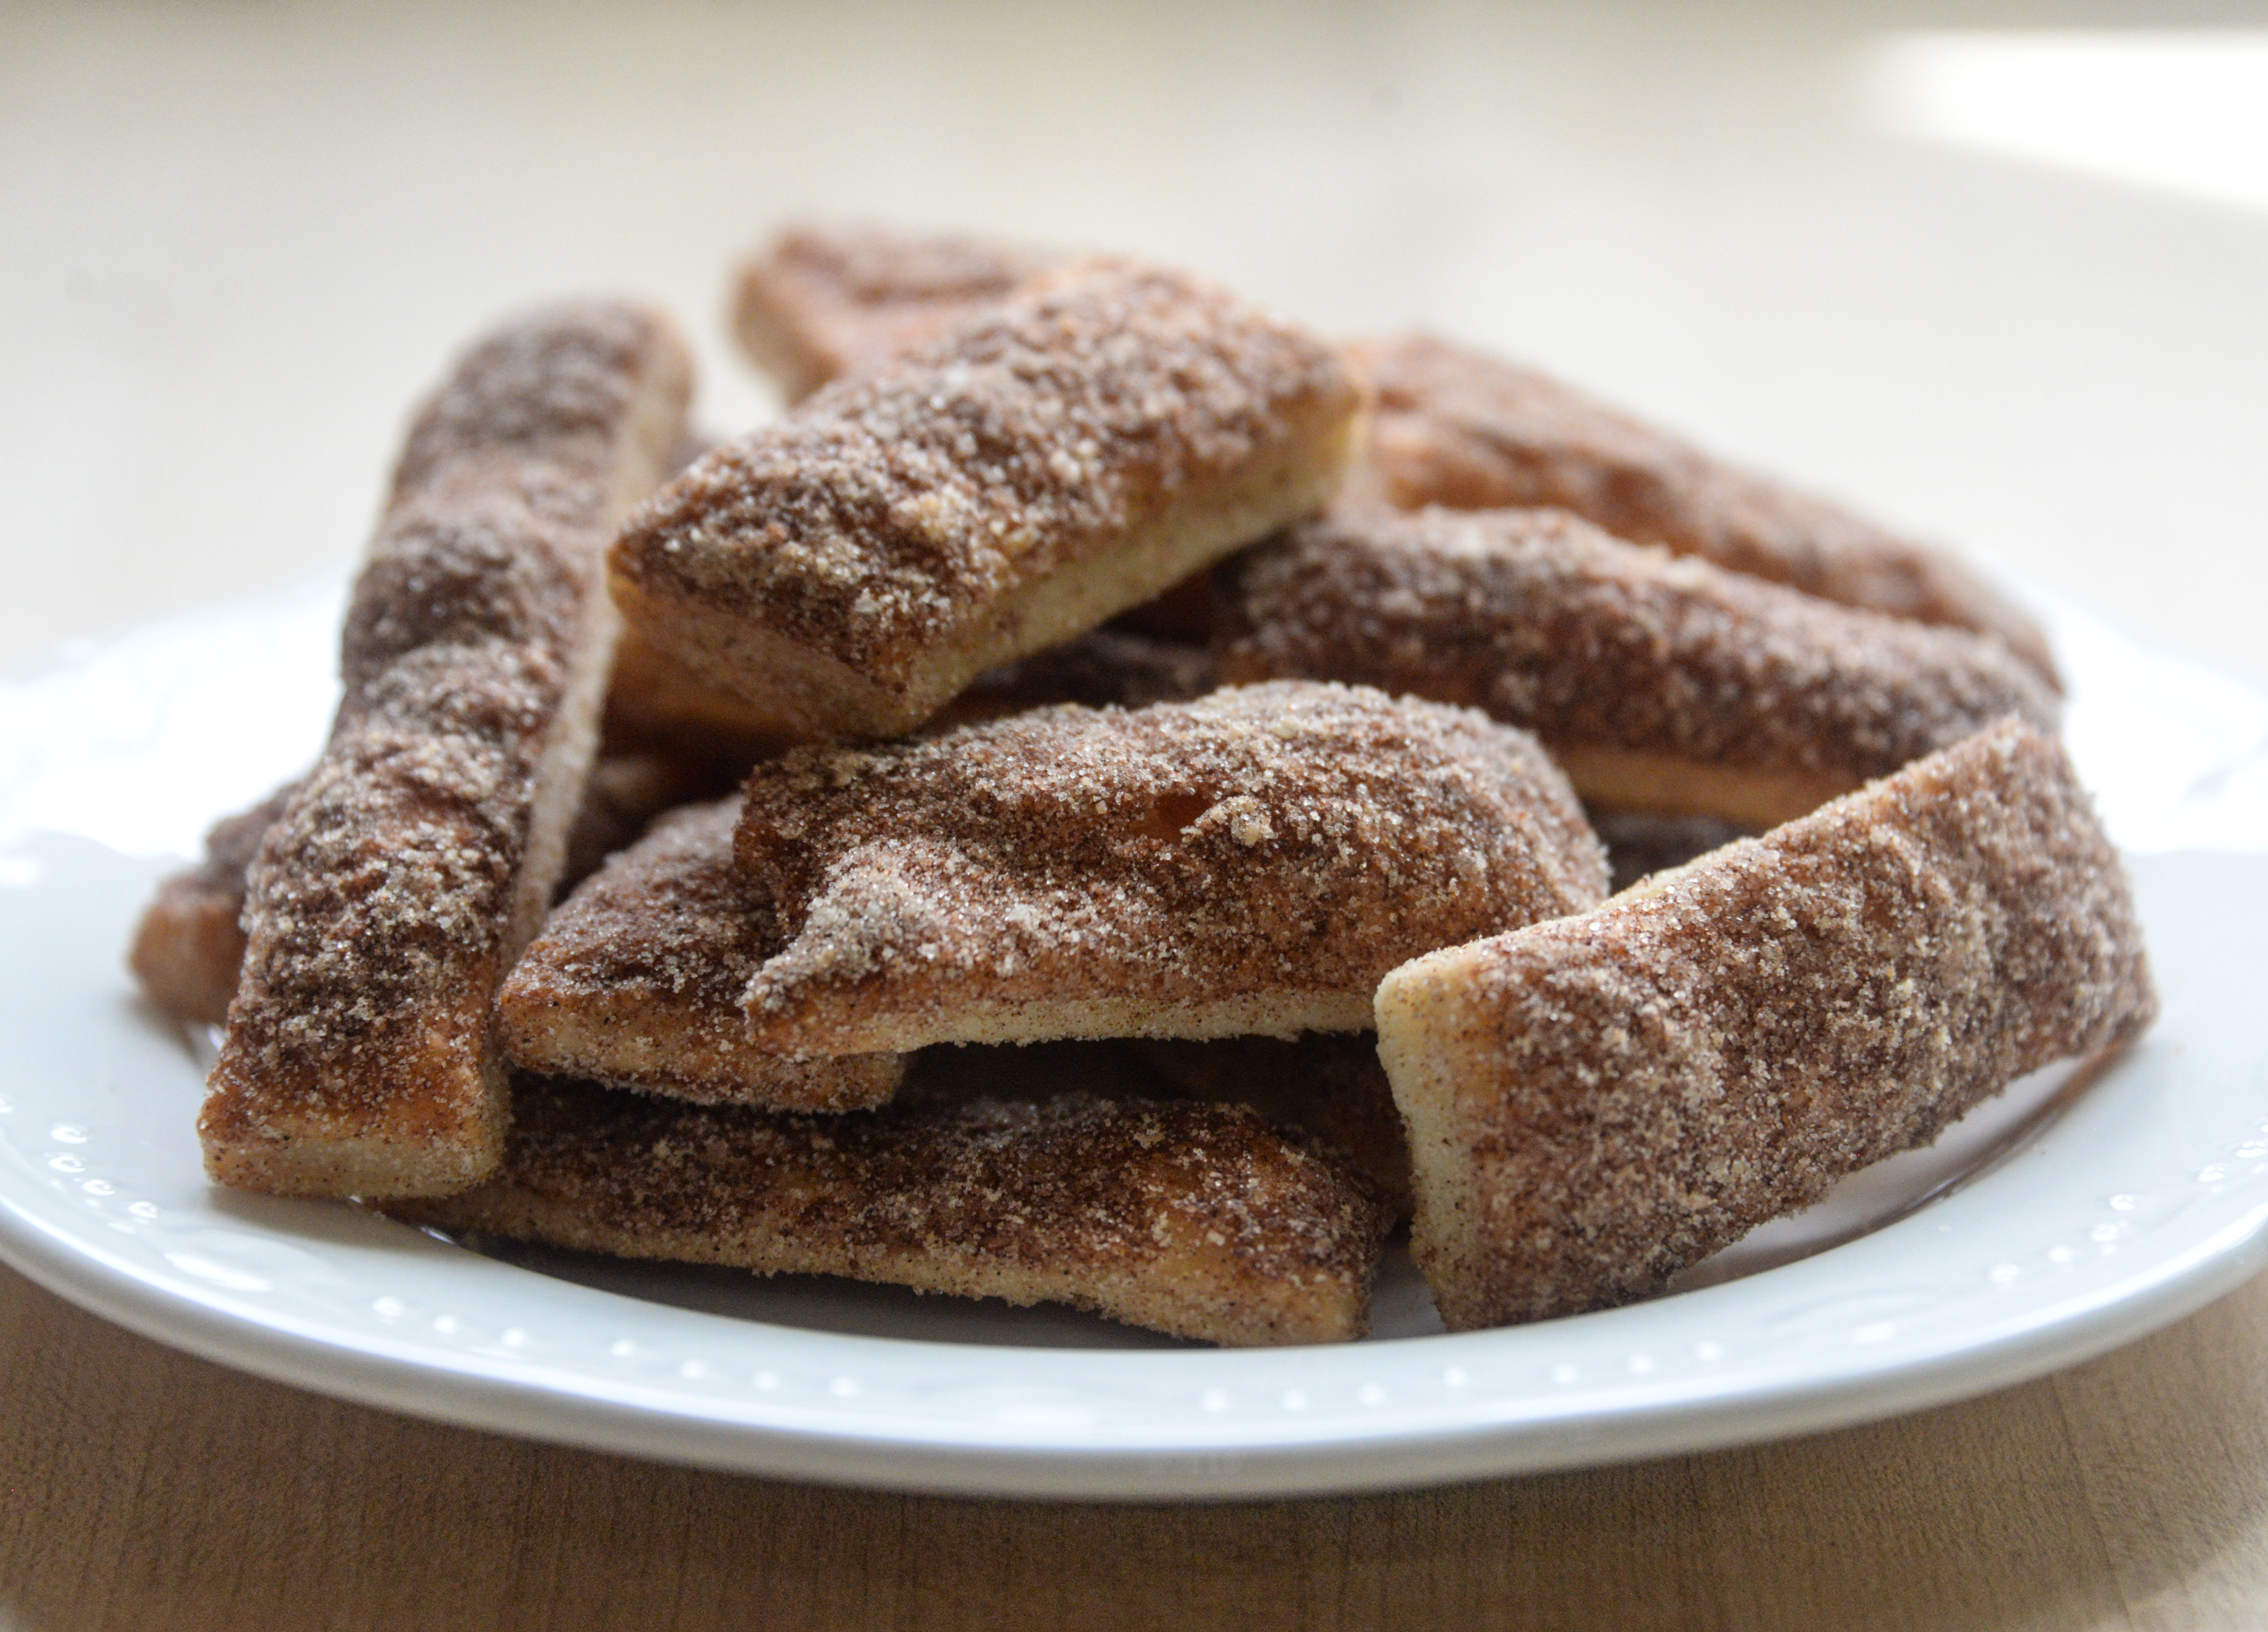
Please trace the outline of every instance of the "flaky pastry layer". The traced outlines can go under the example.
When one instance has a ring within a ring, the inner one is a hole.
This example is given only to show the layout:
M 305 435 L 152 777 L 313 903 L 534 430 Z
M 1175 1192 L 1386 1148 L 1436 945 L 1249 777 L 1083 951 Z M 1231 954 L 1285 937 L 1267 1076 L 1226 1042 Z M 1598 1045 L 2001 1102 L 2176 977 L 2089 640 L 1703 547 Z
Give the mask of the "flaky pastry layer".
M 1548 1318 L 1638 1298 L 1764 1221 L 1815 1202 L 1839 1176 L 1920 1144 L 2020 1075 L 2069 1056 L 2107 1056 L 2137 1036 L 2156 1012 L 2139 923 L 2124 871 L 2058 743 L 2012 718 L 1803 819 L 1654 877 L 1593 911 L 1423 957 L 1388 975 L 1376 996 L 1381 1054 L 1410 1138 L 1417 1202 L 1411 1247 L 1453 1331 Z

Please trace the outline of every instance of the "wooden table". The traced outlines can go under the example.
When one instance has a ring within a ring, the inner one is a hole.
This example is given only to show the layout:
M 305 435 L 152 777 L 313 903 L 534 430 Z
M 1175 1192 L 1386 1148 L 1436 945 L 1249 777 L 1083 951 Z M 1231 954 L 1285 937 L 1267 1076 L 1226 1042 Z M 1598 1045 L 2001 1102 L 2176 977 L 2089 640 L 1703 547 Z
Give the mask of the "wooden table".
M 888 1 L 733 7 L 699 0 L 559 8 L 409 4 L 122 9 L 0 0 L 0 303 L 7 339 L 0 662 L 173 608 L 300 577 L 357 549 L 402 413 L 453 346 L 504 305 L 575 288 L 647 290 L 684 312 L 703 346 L 708 423 L 730 429 L 765 407 L 713 321 L 730 254 L 799 211 L 951 224 L 1184 260 L 1341 333 L 1424 324 L 1524 355 L 1925 532 L 1962 542 L 2199 658 L 2264 675 L 2268 218 L 1893 136 L 1854 99 L 1877 38 L 1906 27 L 2053 21 L 2056 0 L 1510 8 L 1463 0 L 1322 13 L 1280 0 L 1123 8 Z M 1138 1627 L 2246 1627 L 2268 1621 L 2268 1280 L 2118 1354 L 1989 1399 L 1778 1445 L 1381 1498 L 1150 1508 L 975 1502 L 835 1491 L 676 1469 L 428 1425 L 250 1379 L 123 1334 L 0 1270 L 0 1629 Z M 2169 24 L 2230 7 L 2101 0 L 2071 19 Z
M 1767 1446 L 1408 1494 L 1307 1501 L 1146 1507 L 971 1501 L 834 1490 L 675 1468 L 427 1424 L 239 1376 L 122 1332 L 0 1270 L 0 1364 L 12 1406 L 0 1419 L 0 1625 L 11 1632 L 289 1632 L 770 1628 L 2088 1628 L 2257 1627 L 2268 1605 L 2268 1276 L 2126 1350 L 2003 1393 L 1892 1422 Z

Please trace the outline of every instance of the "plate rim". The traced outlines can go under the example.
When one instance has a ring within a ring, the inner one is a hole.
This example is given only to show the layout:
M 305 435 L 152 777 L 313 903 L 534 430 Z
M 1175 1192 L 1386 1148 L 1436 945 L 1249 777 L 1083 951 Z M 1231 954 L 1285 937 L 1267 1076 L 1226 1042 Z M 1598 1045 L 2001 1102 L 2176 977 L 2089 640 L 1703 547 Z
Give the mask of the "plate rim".
M 2181 1320 L 2268 1268 L 2268 1199 L 2168 1261 L 2014 1321 L 1982 1342 L 1767 1392 L 1695 1389 L 1593 1415 L 1594 1437 L 1536 1434 L 1528 1422 L 1345 1434 L 1326 1442 L 1141 1448 L 964 1443 L 744 1424 L 578 1390 L 541 1389 L 459 1358 L 411 1359 L 320 1336 L 294 1320 L 247 1320 L 97 1255 L 67 1249 L 60 1237 L 0 1192 L 0 1260 L 73 1305 L 148 1339 L 271 1382 L 447 1425 L 718 1471 L 839 1486 L 946 1496 L 1136 1503 L 1326 1496 L 1430 1487 L 1697 1453 L 1852 1427 L 1975 1397 L 2089 1360 Z M 1207 1350 L 1127 1356 L 1138 1363 L 1206 1361 Z M 1493 1335 L 1477 1333 L 1403 1341 L 1430 1345 Z
M 1375 1429 L 1341 1422 L 1328 1437 L 1282 1431 L 1283 1417 L 1249 1418 L 1247 1432 L 1172 1443 L 1012 1442 L 993 1430 L 967 1437 L 907 1433 L 903 1422 L 855 1431 L 755 1419 L 608 1378 L 541 1385 L 527 1368 L 474 1351 L 373 1342 L 371 1333 L 271 1310 L 247 1315 L 188 1281 L 169 1283 L 114 1253 L 94 1250 L 18 1198 L 15 1165 L 0 1164 L 0 1259 L 66 1301 L 148 1338 L 271 1381 L 447 1424 L 726 1471 L 849 1486 L 965 1496 L 1140 1502 L 1318 1496 L 1436 1485 L 1710 1450 L 1857 1424 L 1986 1393 L 2090 1358 L 2183 1318 L 2268 1267 L 2268 1199 L 2175 1251 L 2072 1287 L 2066 1296 L 1973 1323 L 1968 1342 L 1883 1351 L 1883 1363 L 1774 1382 L 1697 1383 L 1611 1401 L 1586 1414 L 1551 1413 L 1418 1427 L 1382 1420 Z M 39 672 L 69 671 L 136 641 L 232 619 L 304 615 L 328 590 L 247 598 L 143 625 L 48 660 Z M 837 1343 L 1051 1354 L 1075 1371 L 1109 1364 L 1166 1370 L 1307 1350 L 1081 1352 L 826 1333 Z M 1403 1340 L 1443 1359 L 1535 1327 Z M 680 1310 L 684 1318 L 813 1338 L 809 1330 Z M 2239 686 L 2170 653 L 2150 657 Z M 1717 1290 L 1712 1288 L 1632 1308 L 1656 1310 Z M 2200 849 L 2176 843 L 2157 853 L 2198 856 Z M 483 1258 L 495 1269 L 539 1274 Z

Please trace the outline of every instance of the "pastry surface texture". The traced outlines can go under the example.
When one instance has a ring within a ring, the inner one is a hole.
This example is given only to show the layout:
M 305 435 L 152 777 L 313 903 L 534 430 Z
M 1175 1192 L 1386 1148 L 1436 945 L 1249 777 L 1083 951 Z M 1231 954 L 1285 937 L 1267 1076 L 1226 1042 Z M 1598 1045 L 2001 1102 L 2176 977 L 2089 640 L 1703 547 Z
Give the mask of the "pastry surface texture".
M 1397 1218 L 1408 1217 L 1412 1207 L 1410 1155 L 1400 1119 L 1371 1033 L 1312 1033 L 1290 1041 L 1252 1036 L 1206 1040 L 1152 1040 L 1140 1045 L 1142 1058 L 1180 1093 L 1212 1101 L 1247 1104 L 1271 1122 L 1300 1128 L 1337 1153 L 1369 1180 Z
M 1078 636 L 1233 549 L 1319 506 L 1336 485 L 1355 439 L 1361 392 L 1335 349 L 1196 278 L 1125 262 L 1079 261 L 881 368 L 823 388 L 780 422 L 717 449 L 657 495 L 629 524 L 610 554 L 613 590 L 636 634 L 703 682 L 733 693 L 787 739 L 897 736 L 920 724 L 985 669 Z
M 1556 505 L 1580 514 L 1621 539 L 1662 547 L 1855 607 L 1997 636 L 2056 689 L 2056 667 L 2043 634 L 2027 615 L 1948 555 L 1899 537 L 1828 502 L 1731 464 L 1548 376 L 1456 343 L 1418 334 L 1355 347 L 1353 355 L 1372 377 L 1378 397 L 1363 481 L 1403 508 L 1435 504 L 1462 509 Z
M 166 878 L 138 923 L 128 964 L 151 1003 L 182 1021 L 218 1025 L 224 1020 L 239 980 L 246 940 L 239 921 L 245 899 L 246 874 L 268 829 L 280 817 L 298 783 L 288 782 L 259 804 L 217 821 L 205 837 L 205 855 L 197 864 Z
M 825 1119 L 670 1103 L 581 1084 L 520 1078 L 508 1153 L 495 1180 L 463 1195 L 388 1209 L 411 1221 L 635 1257 L 737 1266 L 762 1273 L 828 1274 L 1019 1304 L 1060 1302 L 1173 1335 L 1233 1346 L 1346 1342 L 1366 1331 L 1370 1288 L 1388 1220 L 1362 1184 L 1333 1162 L 1280 1136 L 1243 1107 L 1106 1099 L 1074 1093 L 1037 1102 L 916 1098 L 875 1111 Z
M 746 996 L 752 1034 L 761 1047 L 795 1055 L 899 1051 L 941 1041 L 1018 1041 L 1074 1036 L 1211 1036 L 1366 1029 L 1377 978 L 1415 952 L 1585 907 L 1604 894 L 1604 857 L 1561 776 L 1529 737 L 1472 712 L 1343 687 L 1291 682 L 1223 690 L 1195 702 L 1125 712 L 1063 705 L 922 740 L 862 749 L 806 748 L 756 768 L 745 791 L 737 857 L 781 950 L 757 971 Z
M 248 875 L 244 969 L 200 1124 L 210 1175 L 226 1185 L 280 1194 L 379 1197 L 446 1194 L 479 1180 L 499 1159 L 507 1112 L 503 1067 L 490 1040 L 490 996 L 549 902 L 592 759 L 616 623 L 604 589 L 600 553 L 618 518 L 655 484 L 681 430 L 691 379 L 685 349 L 666 320 L 637 307 L 590 302 L 541 309 L 504 324 L 468 351 L 414 422 L 387 507 L 351 598 L 342 643 L 343 699 L 323 755 L 266 833 Z
M 1708 816 L 1760 828 L 1794 817 L 2013 712 L 2052 730 L 2058 702 L 2026 665 L 1991 638 L 1852 609 L 1699 562 L 1623 542 L 1563 510 L 1400 512 L 1380 505 L 1343 504 L 1237 559 L 1223 589 L 1219 634 L 1225 680 L 1300 676 L 1357 682 L 1475 707 L 1538 734 L 1586 798 L 1602 806 Z
M 1768 1219 L 1815 1202 L 1837 1177 L 1920 1144 L 2020 1075 L 2068 1057 L 2106 1059 L 2146 1027 L 2156 1009 L 2129 884 L 2058 745 L 2012 718 L 1773 833 L 1725 847 L 1582 914 L 1418 959 L 1387 976 L 1377 995 L 1381 1054 L 1410 1134 L 1418 1198 L 1411 1247 L 1453 1331 L 1548 1318 L 1632 1300 Z
M 740 1004 L 750 979 L 777 945 L 768 937 L 732 859 L 736 798 L 674 812 L 582 885 L 552 915 L 497 990 L 496 1026 L 505 1055 L 521 1069 L 699 1101 L 748 1104 L 796 1111 L 841 1111 L 880 1104 L 896 1092 L 906 1063 L 896 1052 L 796 1061 L 752 1046 Z

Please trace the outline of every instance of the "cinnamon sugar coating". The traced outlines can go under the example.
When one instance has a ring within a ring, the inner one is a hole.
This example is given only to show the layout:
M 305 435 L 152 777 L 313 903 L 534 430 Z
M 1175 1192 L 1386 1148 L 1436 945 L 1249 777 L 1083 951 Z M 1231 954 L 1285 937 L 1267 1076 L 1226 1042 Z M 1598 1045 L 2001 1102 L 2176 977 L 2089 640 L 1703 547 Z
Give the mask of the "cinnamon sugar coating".
M 237 1187 L 298 1195 L 439 1195 L 473 1183 L 496 1165 L 506 1118 L 502 1067 L 489 1041 L 489 996 L 550 899 L 592 756 L 615 623 L 604 592 L 600 555 L 620 515 L 653 485 L 683 421 L 690 363 L 666 319 L 616 304 L 570 304 L 508 321 L 469 350 L 413 423 L 392 494 L 350 606 L 341 658 L 346 692 L 323 756 L 264 836 L 248 876 L 245 966 L 200 1126 L 210 1176 Z
M 1241 1107 L 1106 1100 L 1076 1093 L 1037 1103 L 918 1098 L 876 1111 L 822 1119 L 667 1103 L 581 1084 L 519 1078 L 505 1163 L 493 1181 L 463 1195 L 388 1208 L 409 1221 L 636 1257 L 733 1265 L 763 1274 L 828 1274 L 1023 1305 L 1059 1302 L 1173 1335 L 1233 1346 L 1344 1342 L 1361 1335 L 1387 1219 L 1361 1184 L 1331 1161 L 1281 1137 Z
M 784 946 L 759 969 L 746 995 L 752 1036 L 762 1048 L 798 1055 L 908 1049 L 939 1041 L 1012 1041 L 1068 1036 L 1208 1036 L 1362 1028 L 1377 978 L 1415 952 L 1585 907 L 1603 894 L 1604 859 L 1564 780 L 1529 737 L 1471 713 L 1357 688 L 1293 682 L 1219 691 L 1196 702 L 1125 712 L 1064 706 L 874 749 L 805 748 L 756 768 L 746 789 L 736 853 L 766 927 Z
M 1541 736 L 1584 797 L 1603 806 L 1708 815 L 1758 828 L 1790 818 L 2014 712 L 2052 730 L 2057 702 L 2029 669 L 1991 638 L 1847 608 L 1697 561 L 1624 543 L 1563 511 L 1412 511 L 1344 504 L 1235 562 L 1223 589 L 1221 637 L 1225 680 L 1296 675 L 1355 681 L 1480 708 Z
M 1144 1057 L 1180 1093 L 1211 1101 L 1248 1105 L 1272 1124 L 1289 1126 L 1309 1135 L 1364 1176 L 1395 1218 L 1407 1217 L 1414 1206 L 1408 1144 L 1373 1033 L 1312 1034 L 1287 1041 L 1256 1036 L 1206 1040 L 1152 1040 L 1141 1045 Z
M 782 421 L 718 449 L 658 494 L 627 526 L 610 555 L 615 594 L 637 634 L 704 682 L 733 693 L 788 738 L 897 735 L 919 724 L 984 669 L 1069 638 L 1319 504 L 1336 485 L 1353 437 L 1359 388 L 1332 348 L 1195 278 L 1127 263 L 1087 261 L 1068 268 L 884 367 L 821 390 Z
M 205 856 L 196 865 L 165 878 L 137 926 L 128 964 L 151 1002 L 182 1021 L 222 1024 L 239 981 L 247 940 L 240 923 L 249 868 L 262 840 L 299 784 L 287 783 L 258 805 L 223 819 L 207 834 Z M 606 857 L 636 838 L 656 815 L 690 798 L 716 796 L 746 770 L 744 761 L 720 784 L 713 761 L 663 749 L 603 742 L 569 836 L 560 887 L 563 892 L 594 871 Z
M 1418 1202 L 1411 1246 L 1452 1330 L 1553 1317 L 1638 1298 L 1764 1221 L 1815 1202 L 1838 1177 L 1920 1144 L 2017 1077 L 2070 1055 L 2106 1057 L 2132 1040 L 2156 1013 L 2139 923 L 2124 873 L 2058 744 L 2012 718 L 1762 838 L 1738 842 L 1580 915 L 1422 958 L 1388 975 L 1377 994 L 1381 1052 L 1411 1139 Z
M 288 782 L 256 805 L 221 819 L 206 834 L 204 857 L 195 865 L 166 878 L 139 921 L 127 961 L 147 998 L 156 1006 L 182 1021 L 214 1024 L 223 1021 L 237 986 L 246 939 L 239 921 L 245 893 L 245 874 L 268 827 L 278 818 L 298 784 Z
M 841 1111 L 879 1104 L 894 1094 L 906 1070 L 902 1055 L 867 1053 L 843 1058 L 792 1060 L 751 1047 L 740 1004 L 749 981 L 778 944 L 765 933 L 732 860 L 736 798 L 674 812 L 580 886 L 551 916 L 497 990 L 495 1018 L 501 1047 L 512 1063 L 525 1070 L 566 1076 L 691 1100 L 747 1104 L 796 1111 Z
M 791 403 L 837 377 L 887 361 L 1007 296 L 1063 258 L 1020 246 L 962 234 L 921 234 L 874 226 L 803 224 L 788 228 L 741 265 L 737 278 L 733 329 L 749 359 L 777 378 Z
M 1629 541 L 1653 544 L 1858 608 L 1990 635 L 2004 642 L 2053 690 L 2058 684 L 2046 638 L 2029 617 L 1949 556 L 1895 535 L 1827 502 L 1721 460 L 1542 373 L 1436 337 L 1412 335 L 1353 348 L 1378 392 L 1364 482 L 1407 509 L 1434 504 L 1462 509 L 1539 506 L 1565 507 Z

